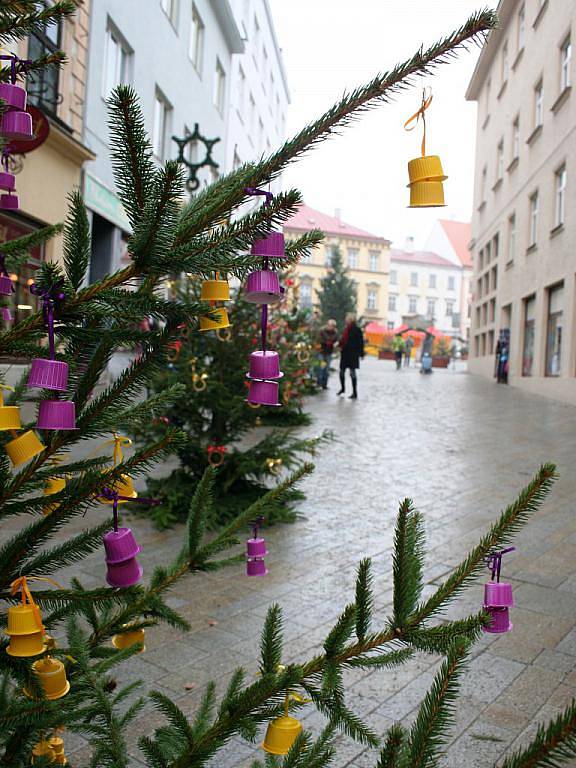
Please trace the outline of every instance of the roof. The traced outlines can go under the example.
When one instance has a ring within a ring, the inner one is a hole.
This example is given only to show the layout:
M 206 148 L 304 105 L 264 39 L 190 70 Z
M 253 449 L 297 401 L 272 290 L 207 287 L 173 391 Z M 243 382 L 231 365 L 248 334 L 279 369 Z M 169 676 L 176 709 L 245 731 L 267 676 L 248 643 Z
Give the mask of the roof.
M 329 235 L 336 235 L 369 240 L 385 244 L 389 244 L 391 241 L 344 222 L 340 219 L 321 212 L 306 205 L 302 204 L 297 210 L 295 214 L 284 223 L 284 229 L 307 231 L 318 229 Z
M 468 247 L 472 237 L 471 230 L 471 224 L 468 222 L 462 222 L 447 220 L 439 220 L 439 224 L 443 229 L 463 267 L 472 268 L 472 262 L 470 252 Z
M 391 262 L 401 262 L 422 265 L 438 266 L 442 267 L 457 268 L 457 265 L 436 253 L 429 251 L 412 251 L 412 252 L 396 249 L 390 249 L 390 258 Z

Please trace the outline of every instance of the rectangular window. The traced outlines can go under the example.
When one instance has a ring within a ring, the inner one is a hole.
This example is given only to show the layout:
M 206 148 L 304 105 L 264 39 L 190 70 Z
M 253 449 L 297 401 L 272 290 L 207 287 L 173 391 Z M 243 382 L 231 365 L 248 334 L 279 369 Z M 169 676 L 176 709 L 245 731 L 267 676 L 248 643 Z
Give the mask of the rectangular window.
M 454 301 L 448 300 L 446 302 L 446 316 L 452 316 L 454 312 Z
M 543 82 L 541 79 L 537 84 L 534 89 L 534 128 L 541 126 L 543 122 Z
M 373 289 L 369 289 L 367 293 L 367 310 L 376 310 L 378 306 L 378 294 L 377 290 Z
M 567 175 L 566 166 L 564 165 L 556 171 L 555 176 L 555 226 L 558 227 L 564 224 L 565 217 L 566 197 L 566 191 Z
M 351 268 L 358 268 L 358 257 L 359 253 L 358 249 L 353 248 L 349 248 L 347 254 L 348 252 L 348 266 Z
M 436 300 L 432 298 L 428 298 L 430 299 L 427 299 L 427 315 L 430 320 L 432 320 L 435 318 Z
M 369 257 L 370 271 L 377 272 L 379 269 L 380 253 L 377 251 L 370 251 Z
M 497 148 L 496 169 L 496 176 L 497 180 L 502 179 L 504 172 L 504 142 L 503 137 L 498 144 Z
M 418 304 L 418 297 L 416 296 L 409 296 L 409 304 L 408 311 L 411 313 L 415 313 L 417 312 Z
M 109 28 L 106 34 L 104 71 L 103 88 L 103 97 L 108 98 L 115 87 L 120 84 L 124 84 L 128 82 L 128 59 L 130 52 L 125 45 L 118 34 L 113 29 Z
M 414 287 L 418 286 L 419 283 L 418 278 L 418 273 L 416 272 L 411 272 L 410 277 L 410 284 L 413 288 Z
M 389 279 L 389 283 L 392 285 L 397 285 L 397 271 L 396 269 L 392 269 L 390 270 Z
M 388 301 L 388 310 L 391 311 L 396 311 L 397 305 L 397 296 L 393 294 L 389 294 Z
M 161 0 L 161 6 L 171 23 L 175 28 L 177 27 L 178 5 L 178 0 Z
M 493 237 L 492 242 L 492 254 L 493 260 L 497 260 L 498 259 L 499 251 L 499 235 L 498 233 Z
M 512 160 L 519 158 L 520 150 L 520 119 L 518 114 L 513 122 L 512 129 Z
M 333 251 L 333 247 L 329 245 L 325 245 L 325 259 L 324 264 L 328 267 L 332 265 Z
M 535 325 L 536 303 L 536 297 L 532 296 L 524 300 L 524 315 L 523 346 L 522 375 L 526 377 L 532 376 L 534 353 Z
M 502 83 L 506 82 L 508 78 L 509 74 L 509 63 L 508 40 L 503 45 L 502 49 L 501 70 L 501 79 Z
M 28 103 L 35 105 L 48 114 L 53 116 L 57 115 L 59 100 L 59 67 L 53 66 L 36 71 L 33 76 L 33 87 L 30 87 L 28 94 Z M 29 37 L 27 58 L 34 60 L 56 53 L 60 48 L 62 25 L 59 21 L 55 24 L 47 24 L 38 29 Z
M 312 308 L 312 286 L 307 283 L 301 283 L 299 291 L 300 305 L 301 308 Z
M 491 271 L 491 290 L 494 291 L 497 289 L 498 271 L 498 267 L 494 266 Z
M 538 192 L 537 191 L 530 197 L 529 212 L 529 246 L 535 246 L 537 242 L 538 230 L 539 202 Z
M 560 50 L 560 90 L 561 92 L 570 86 L 571 82 L 571 40 L 568 36 L 563 43 Z
M 508 218 L 508 242 L 507 263 L 511 265 L 514 261 L 516 252 L 516 218 L 514 213 Z
M 195 5 L 193 3 L 190 25 L 190 34 L 188 54 L 190 59 L 199 75 L 202 73 L 202 69 L 204 45 L 204 33 L 205 27 Z
M 154 103 L 152 141 L 154 157 L 163 163 L 166 157 L 171 126 L 170 127 L 172 110 L 171 106 L 161 92 L 157 88 Z
M 428 286 L 429 288 L 434 289 L 437 287 L 437 278 L 436 274 L 431 274 L 429 275 Z
M 455 277 L 453 276 L 449 276 L 448 278 L 447 285 L 447 289 L 450 291 L 454 291 L 456 286 L 455 285 Z
M 558 377 L 561 373 L 562 333 L 563 303 L 564 298 L 563 296 L 564 290 L 563 283 L 548 290 L 548 304 L 547 327 L 546 350 L 546 362 L 545 375 L 551 377 Z
M 219 112 L 223 115 L 225 98 L 226 76 L 222 65 L 219 59 L 217 57 L 214 78 L 214 83 L 213 102 Z
M 523 3 L 519 10 L 517 20 L 517 50 L 520 51 L 524 49 L 525 43 L 526 20 L 525 7 Z

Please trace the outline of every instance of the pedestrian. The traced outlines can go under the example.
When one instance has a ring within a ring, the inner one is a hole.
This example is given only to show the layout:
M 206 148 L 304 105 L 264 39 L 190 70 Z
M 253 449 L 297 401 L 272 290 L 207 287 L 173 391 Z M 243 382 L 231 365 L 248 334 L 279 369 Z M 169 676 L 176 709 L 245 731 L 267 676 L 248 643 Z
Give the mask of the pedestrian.
M 402 363 L 402 356 L 405 349 L 405 343 L 404 339 L 401 334 L 396 334 L 392 342 L 392 348 L 394 352 L 396 363 L 396 369 L 400 370 Z
M 408 336 L 405 341 L 404 364 L 405 368 L 410 366 L 411 354 L 414 344 L 414 340 L 412 336 Z
M 345 375 L 346 369 L 350 369 L 350 376 L 352 384 L 352 394 L 349 399 L 357 400 L 357 376 L 356 371 L 359 367 L 360 358 L 364 358 L 364 343 L 363 334 L 356 324 L 356 317 L 354 313 L 347 313 L 346 318 L 346 325 L 339 342 L 340 352 L 340 383 L 341 387 L 336 395 L 341 395 L 345 393 Z
M 323 389 L 327 389 L 331 361 L 334 347 L 338 340 L 337 322 L 333 319 L 329 319 L 320 332 L 320 349 L 318 355 L 317 384 Z

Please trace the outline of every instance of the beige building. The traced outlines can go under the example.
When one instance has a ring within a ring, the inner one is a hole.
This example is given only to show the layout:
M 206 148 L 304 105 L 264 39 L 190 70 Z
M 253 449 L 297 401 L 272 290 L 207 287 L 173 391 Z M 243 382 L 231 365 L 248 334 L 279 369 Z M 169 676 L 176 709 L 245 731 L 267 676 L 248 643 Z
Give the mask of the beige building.
M 321 229 L 326 235 L 324 242 L 310 253 L 309 257 L 300 261 L 296 268 L 299 285 L 299 304 L 304 307 L 314 307 L 317 303 L 317 292 L 320 287 L 320 279 L 325 276 L 329 267 L 334 249 L 339 248 L 345 265 L 349 268 L 350 277 L 354 280 L 357 286 L 357 312 L 367 320 L 386 324 L 388 301 L 388 284 L 390 253 L 389 249 L 390 241 L 346 223 L 341 218 L 338 211 L 335 216 L 330 216 L 303 204 L 294 216 L 285 223 L 284 230 L 287 239 L 295 239 L 307 231 Z
M 57 26 L 48 27 L 44 33 L 34 35 L 20 44 L 18 51 L 19 57 L 35 59 L 60 48 L 68 55 L 68 62 L 59 70 L 50 70 L 34 74 L 27 82 L 28 103 L 38 108 L 47 122 L 49 130 L 46 141 L 36 149 L 13 158 L 13 169 L 16 174 L 16 186 L 20 201 L 20 211 L 13 212 L 0 211 L 0 241 L 13 239 L 47 224 L 62 222 L 67 214 L 68 204 L 67 196 L 73 189 L 81 187 L 81 175 L 84 162 L 95 157 L 81 142 L 84 115 L 87 52 L 90 16 L 90 0 L 85 0 L 72 17 Z M 25 318 L 31 307 L 27 285 L 42 260 L 53 260 L 61 257 L 62 239 L 58 236 L 41 248 L 34 249 L 28 262 L 13 277 L 16 288 L 12 308 L 17 320 Z
M 576 151 L 573 137 L 576 129 L 576 99 L 571 93 L 573 69 L 571 36 L 576 18 L 576 4 L 546 0 L 501 0 L 498 9 L 500 27 L 491 33 L 481 53 L 466 96 L 478 102 L 476 173 L 471 246 L 474 266 L 470 371 L 487 376 L 493 376 L 495 348 L 501 331 L 510 333 L 509 382 L 532 392 L 576 404 L 576 295 L 574 243 L 576 239 Z

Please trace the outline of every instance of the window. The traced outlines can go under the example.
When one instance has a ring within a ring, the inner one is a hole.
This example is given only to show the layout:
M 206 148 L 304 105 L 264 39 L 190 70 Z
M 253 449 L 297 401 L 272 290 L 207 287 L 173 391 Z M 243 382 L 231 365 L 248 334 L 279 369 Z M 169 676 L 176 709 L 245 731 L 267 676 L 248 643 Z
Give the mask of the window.
M 379 271 L 380 252 L 376 251 L 370 251 L 369 257 L 370 271 Z
M 495 234 L 492 240 L 492 250 L 493 260 L 497 260 L 498 259 L 499 251 L 499 233 Z
M 244 117 L 245 100 L 246 80 L 246 76 L 242 66 L 239 66 L 238 96 L 237 108 L 242 117 Z
M 434 273 L 429 275 L 428 283 L 428 287 L 434 290 L 437 286 L 437 277 Z
M 128 59 L 130 52 L 118 35 L 113 29 L 109 28 L 106 33 L 104 75 L 103 84 L 103 97 L 108 98 L 116 85 L 126 83 L 128 79 Z
M 299 292 L 300 296 L 300 308 L 312 308 L 312 286 L 307 283 L 301 283 Z
M 333 247 L 329 245 L 325 246 L 325 266 L 330 266 L 332 265 L 333 253 Z
M 539 199 L 537 190 L 530 198 L 530 203 L 529 220 L 530 224 L 529 237 L 529 246 L 535 246 L 537 242 L 538 228 Z
M 397 285 L 397 270 L 395 269 L 391 269 L 389 275 L 389 283 L 392 285 Z
M 509 63 L 508 40 L 503 45 L 502 49 L 501 68 L 501 79 L 502 83 L 506 82 L 508 78 L 509 74 Z
M 560 72 L 560 90 L 561 92 L 570 86 L 571 82 L 571 40 L 569 36 L 563 43 L 560 50 L 560 63 L 561 67 Z
M 534 128 L 541 126 L 543 122 L 543 82 L 541 79 L 537 84 L 534 89 Z
M 565 216 L 566 191 L 567 175 L 566 166 L 564 165 L 556 171 L 555 176 L 555 226 L 559 227 L 564 224 Z
M 408 311 L 411 313 L 415 313 L 417 312 L 418 302 L 418 297 L 416 296 L 409 296 L 409 304 Z
M 503 176 L 504 170 L 504 142 L 503 137 L 498 144 L 497 148 L 496 171 L 496 176 L 497 180 L 501 180 Z
M 514 261 L 516 250 L 516 218 L 514 213 L 508 218 L 508 241 L 507 264 L 512 264 Z
M 376 289 L 368 289 L 367 296 L 367 310 L 376 310 L 378 306 L 378 293 Z
M 435 318 L 436 300 L 432 298 L 428 298 L 430 299 L 427 299 L 427 316 L 432 320 Z
M 358 249 L 352 248 L 348 248 L 348 266 L 351 268 L 358 268 L 358 257 L 359 253 Z
M 165 161 L 168 144 L 168 139 L 170 132 L 170 125 L 172 108 L 161 92 L 157 88 L 154 103 L 152 140 L 154 156 L 161 162 Z
M 485 202 L 486 198 L 487 178 L 487 166 L 483 167 L 481 178 L 480 199 L 481 203 Z
M 552 377 L 560 376 L 561 370 L 562 332 L 563 302 L 563 283 L 548 290 L 548 306 L 547 327 L 546 350 L 546 362 L 545 375 Z
M 59 100 L 59 67 L 49 67 L 32 73 L 28 77 L 28 102 L 38 107 L 48 114 L 56 116 Z M 29 36 L 27 59 L 35 60 L 53 54 L 60 49 L 61 33 L 61 22 L 54 24 L 45 25 Z
M 188 55 L 198 73 L 201 74 L 202 69 L 204 42 L 204 24 L 199 14 L 195 5 L 193 3 L 190 25 L 190 34 Z
M 418 281 L 418 273 L 414 272 L 413 271 L 410 275 L 410 286 L 414 287 L 418 286 L 419 282 Z
M 519 156 L 520 152 L 520 124 L 519 115 L 517 115 L 513 122 L 512 129 L 512 160 L 516 160 Z
M 222 114 L 224 110 L 226 79 L 225 72 L 219 59 L 217 57 L 214 78 L 213 102 L 219 112 Z
M 523 343 L 522 376 L 528 377 L 532 376 L 534 353 L 535 325 L 536 301 L 536 297 L 532 296 L 524 300 L 524 318 Z
M 178 4 L 178 0 L 161 0 L 161 6 L 173 26 L 177 28 Z
M 454 304 L 455 302 L 451 300 L 447 300 L 446 303 L 446 316 L 452 316 L 454 313 Z
M 455 290 L 455 277 L 453 276 L 449 276 L 448 279 L 447 284 L 447 288 L 450 292 Z
M 393 294 L 389 294 L 388 301 L 388 310 L 391 311 L 396 311 L 397 307 L 397 296 Z
M 520 51 L 524 49 L 525 43 L 526 17 L 525 19 L 525 7 L 523 3 L 518 13 L 517 20 L 517 50 Z

